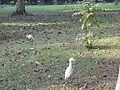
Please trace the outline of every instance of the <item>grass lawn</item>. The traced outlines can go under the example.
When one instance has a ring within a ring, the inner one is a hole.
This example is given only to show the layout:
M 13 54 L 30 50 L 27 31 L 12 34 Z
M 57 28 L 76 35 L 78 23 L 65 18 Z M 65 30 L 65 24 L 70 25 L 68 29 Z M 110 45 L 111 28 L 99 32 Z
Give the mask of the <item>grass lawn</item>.
M 52 87 L 52 89 L 61 88 L 58 90 L 68 90 L 77 89 L 81 87 L 86 83 L 88 88 L 92 88 L 95 90 L 114 90 L 115 84 L 117 78 L 120 55 L 119 56 L 120 48 L 119 50 L 120 44 L 120 36 L 119 32 L 120 28 L 120 17 L 118 13 L 100 14 L 100 19 L 104 22 L 100 26 L 100 28 L 93 28 L 94 33 L 98 36 L 93 44 L 94 48 L 90 49 L 85 48 L 80 41 L 75 41 L 76 35 L 82 32 L 80 29 L 80 24 L 75 20 L 78 20 L 77 17 L 71 19 L 70 14 L 61 12 L 57 14 L 53 13 L 40 14 L 33 16 L 24 16 L 24 18 L 19 16 L 17 17 L 10 17 L 12 18 L 7 17 L 1 18 L 1 22 L 5 22 L 0 26 L 0 84 L 0 89 L 3 90 L 47 90 Z M 73 57 L 77 60 L 74 62 L 74 66 L 75 70 L 73 75 L 71 78 L 72 82 L 66 84 L 66 87 L 62 84 L 64 80 L 64 72 L 68 64 L 68 58 Z M 28 12 L 43 12 L 42 9 L 34 11 L 31 11 L 35 9 L 29 9 L 34 7 L 38 8 L 43 7 L 54 7 L 52 6 L 28 6 L 27 9 Z M 54 23 L 51 20 L 62 22 L 68 22 L 70 23 L 58 24 L 52 24 L 46 25 L 38 24 L 38 22 L 50 23 L 50 22 Z M 33 43 L 25 38 L 26 34 L 32 34 L 35 38 Z M 104 4 L 109 7 L 113 8 L 112 4 Z M 3 10 L 8 12 L 7 6 Z M 11 11 L 15 9 L 14 7 L 11 7 Z M 60 8 L 62 5 L 55 5 Z M 56 8 L 53 10 L 56 12 Z M 64 10 L 68 10 L 65 7 Z M 70 4 L 66 6 L 71 6 Z M 49 9 L 46 9 L 46 13 L 47 11 Z
M 77 10 L 85 4 L 72 4 L 70 5 L 34 5 L 26 6 L 26 11 L 29 12 L 37 12 L 35 13 L 44 12 L 55 12 L 68 11 Z M 113 10 L 119 10 L 120 9 L 120 5 L 114 5 L 114 3 L 108 3 L 104 4 L 100 3 L 99 4 L 101 8 L 105 8 Z M 2 8 L 0 8 L 0 12 L 3 13 L 7 13 L 15 11 L 15 6 L 11 6 L 7 5 L 6 7 Z

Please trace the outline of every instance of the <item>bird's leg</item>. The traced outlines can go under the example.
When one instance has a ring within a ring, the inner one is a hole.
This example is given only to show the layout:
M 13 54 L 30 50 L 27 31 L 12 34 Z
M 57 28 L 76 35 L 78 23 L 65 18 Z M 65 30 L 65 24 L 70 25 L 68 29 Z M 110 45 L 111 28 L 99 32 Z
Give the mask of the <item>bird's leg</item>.
M 65 79 L 65 84 L 66 86 L 67 82 Z
M 66 80 L 64 80 L 64 84 L 66 85 L 67 83 L 71 83 L 71 77 Z
M 69 81 L 71 85 L 71 76 L 69 79 L 70 81 Z
M 33 40 L 31 40 L 31 45 L 33 45 Z
M 67 81 L 65 79 L 64 90 L 66 90 Z
M 69 81 L 71 85 L 72 83 L 72 78 L 70 76 Z

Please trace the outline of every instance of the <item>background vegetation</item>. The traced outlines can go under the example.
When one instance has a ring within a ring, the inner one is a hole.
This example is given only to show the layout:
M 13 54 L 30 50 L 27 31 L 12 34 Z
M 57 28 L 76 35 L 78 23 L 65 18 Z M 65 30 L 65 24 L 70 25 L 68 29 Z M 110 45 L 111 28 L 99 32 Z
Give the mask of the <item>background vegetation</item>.
M 24 15 L 10 16 L 9 14 L 17 9 L 13 6 L 5 6 L 4 8 L 0 8 L 0 69 L 0 89 L 3 90 L 47 90 L 50 88 L 54 89 L 57 88 L 64 90 L 76 89 L 83 87 L 87 83 L 87 89 L 100 90 L 114 90 L 118 73 L 118 68 L 120 61 L 119 62 L 120 56 L 119 54 L 120 50 L 120 32 L 119 34 L 120 26 L 119 5 L 115 5 L 112 3 L 103 4 L 99 3 L 101 9 L 108 8 L 107 12 L 103 12 L 97 13 L 97 18 L 102 21 L 99 28 L 94 27 L 92 30 L 96 36 L 94 41 L 92 43 L 92 49 L 87 48 L 82 44 L 81 40 L 76 40 L 76 38 L 82 38 L 82 32 L 81 28 L 82 24 L 78 21 L 82 16 L 80 15 L 72 17 L 72 14 L 77 11 L 74 10 L 81 8 L 83 4 L 62 5 L 46 6 L 37 6 L 39 5 L 31 6 L 26 6 L 26 12 L 30 12 L 28 15 Z M 77 60 L 74 64 L 75 71 L 71 78 L 73 82 L 68 82 L 65 87 L 63 83 L 64 81 L 64 72 L 68 64 L 68 58 L 73 57 Z M 32 34 L 34 38 L 33 43 L 26 38 L 27 34 Z

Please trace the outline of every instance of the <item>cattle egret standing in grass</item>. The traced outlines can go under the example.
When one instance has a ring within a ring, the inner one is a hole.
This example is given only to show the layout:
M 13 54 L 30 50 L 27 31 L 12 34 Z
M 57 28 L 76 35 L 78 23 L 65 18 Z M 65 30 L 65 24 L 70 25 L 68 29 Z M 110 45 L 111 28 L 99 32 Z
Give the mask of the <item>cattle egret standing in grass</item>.
M 26 38 L 30 40 L 33 40 L 34 39 L 32 35 L 30 34 L 25 36 L 27 37 Z
M 76 12 L 72 14 L 72 17 L 80 15 L 83 15 L 85 13 L 83 12 Z
M 72 57 L 69 59 L 69 65 L 65 71 L 65 81 L 69 78 L 70 78 L 73 72 L 72 62 L 76 60 Z
M 79 15 L 81 15 L 81 12 L 76 12 L 72 14 L 72 17 Z
M 77 34 L 76 42 L 77 41 L 81 41 L 82 39 L 85 35 L 84 33 L 81 33 Z
M 26 35 L 26 38 L 31 41 L 32 45 L 33 44 L 34 36 L 33 38 L 32 34 L 28 34 L 30 35 Z

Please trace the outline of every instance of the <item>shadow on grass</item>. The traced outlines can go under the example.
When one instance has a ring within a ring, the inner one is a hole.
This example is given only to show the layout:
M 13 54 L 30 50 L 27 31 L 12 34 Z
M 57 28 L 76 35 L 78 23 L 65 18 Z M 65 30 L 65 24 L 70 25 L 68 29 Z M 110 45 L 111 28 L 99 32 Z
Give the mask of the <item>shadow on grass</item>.
M 92 46 L 91 49 L 120 49 L 120 46 L 103 46 L 95 45 L 97 46 Z

